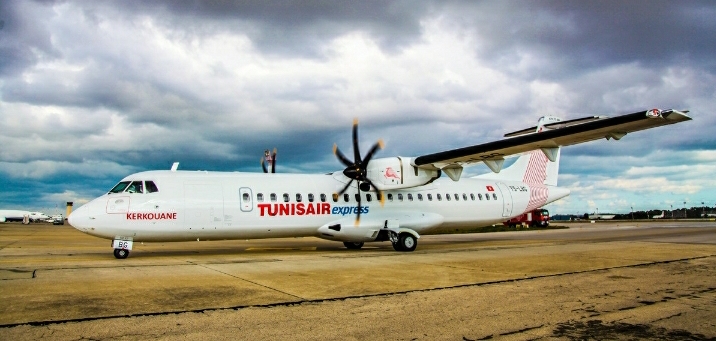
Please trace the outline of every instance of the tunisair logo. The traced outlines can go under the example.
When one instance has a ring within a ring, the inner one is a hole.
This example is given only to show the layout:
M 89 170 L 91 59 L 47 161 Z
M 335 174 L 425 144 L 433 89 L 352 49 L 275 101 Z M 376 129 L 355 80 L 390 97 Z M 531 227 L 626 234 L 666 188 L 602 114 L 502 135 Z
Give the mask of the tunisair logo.
M 329 203 L 281 203 L 268 204 L 264 203 L 256 205 L 258 206 L 260 216 L 272 216 L 313 215 L 326 215 L 330 214 L 335 215 L 340 215 L 357 214 L 358 210 L 358 206 L 336 206 L 332 207 Z M 360 209 L 361 214 L 367 214 L 369 211 L 369 207 L 363 205 Z

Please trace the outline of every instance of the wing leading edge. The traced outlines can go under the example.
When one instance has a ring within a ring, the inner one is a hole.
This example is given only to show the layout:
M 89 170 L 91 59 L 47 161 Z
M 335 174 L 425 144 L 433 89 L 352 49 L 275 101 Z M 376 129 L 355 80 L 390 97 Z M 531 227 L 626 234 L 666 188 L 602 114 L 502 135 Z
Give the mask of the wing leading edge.
M 523 135 L 492 142 L 415 157 L 413 164 L 419 168 L 428 169 L 441 169 L 460 168 L 465 165 L 479 162 L 483 162 L 496 173 L 500 171 L 505 156 L 541 149 L 551 159 L 556 148 L 586 142 L 603 138 L 619 140 L 628 133 L 681 122 L 691 120 L 686 111 L 652 109 L 610 118 L 604 117 L 595 117 L 585 121 L 577 120 L 563 122 L 557 129 Z M 576 124 L 568 125 L 563 124 L 574 121 Z

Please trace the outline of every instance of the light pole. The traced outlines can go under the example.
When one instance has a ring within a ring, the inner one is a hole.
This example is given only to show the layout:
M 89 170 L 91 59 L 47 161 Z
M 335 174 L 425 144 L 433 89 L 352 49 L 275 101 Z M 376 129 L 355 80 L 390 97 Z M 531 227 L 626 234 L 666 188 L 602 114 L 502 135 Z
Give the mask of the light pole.
M 629 207 L 631 208 L 631 220 L 634 220 L 633 210 L 633 206 Z
M 684 201 L 684 219 L 688 218 L 687 217 L 686 210 L 686 201 Z
M 674 217 L 673 204 L 670 204 L 671 210 L 671 216 L 673 217 L 671 217 L 673 221 Z

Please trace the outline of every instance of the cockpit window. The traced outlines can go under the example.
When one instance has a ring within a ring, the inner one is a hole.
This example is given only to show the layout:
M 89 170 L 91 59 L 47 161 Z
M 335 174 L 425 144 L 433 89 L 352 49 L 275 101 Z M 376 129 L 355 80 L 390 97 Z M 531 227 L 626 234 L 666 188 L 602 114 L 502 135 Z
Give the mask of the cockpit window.
M 147 193 L 151 193 L 158 192 L 158 188 L 157 187 L 154 183 L 153 181 L 145 181 L 145 185 L 146 191 Z
M 131 182 L 127 181 L 122 181 L 113 187 L 109 192 L 110 193 L 120 193 L 124 191 L 129 184 Z
M 142 181 L 134 181 L 127 187 L 126 192 L 129 193 L 143 193 L 143 186 Z

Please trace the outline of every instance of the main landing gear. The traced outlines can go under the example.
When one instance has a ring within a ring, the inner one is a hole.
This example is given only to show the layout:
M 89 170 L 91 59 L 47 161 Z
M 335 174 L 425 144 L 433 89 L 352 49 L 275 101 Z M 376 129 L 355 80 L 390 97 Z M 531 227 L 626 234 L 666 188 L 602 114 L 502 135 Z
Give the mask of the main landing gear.
M 355 250 L 363 248 L 364 242 L 343 242 L 344 246 L 349 249 L 353 249 Z
M 125 259 L 127 258 L 129 254 L 129 250 L 123 249 L 114 249 L 114 256 L 118 259 Z
M 391 233 L 391 237 L 390 237 L 394 250 L 399 251 L 407 252 L 411 252 L 415 250 L 417 246 L 417 238 L 409 233 L 404 232 L 397 235 Z
M 404 252 L 411 252 L 415 250 L 417 246 L 417 238 L 413 234 L 405 232 L 399 233 L 400 234 L 390 231 L 388 239 L 377 239 L 376 241 L 386 240 L 390 240 L 394 249 L 394 250 Z M 364 246 L 364 242 L 342 242 L 347 249 L 356 250 L 360 249 Z

